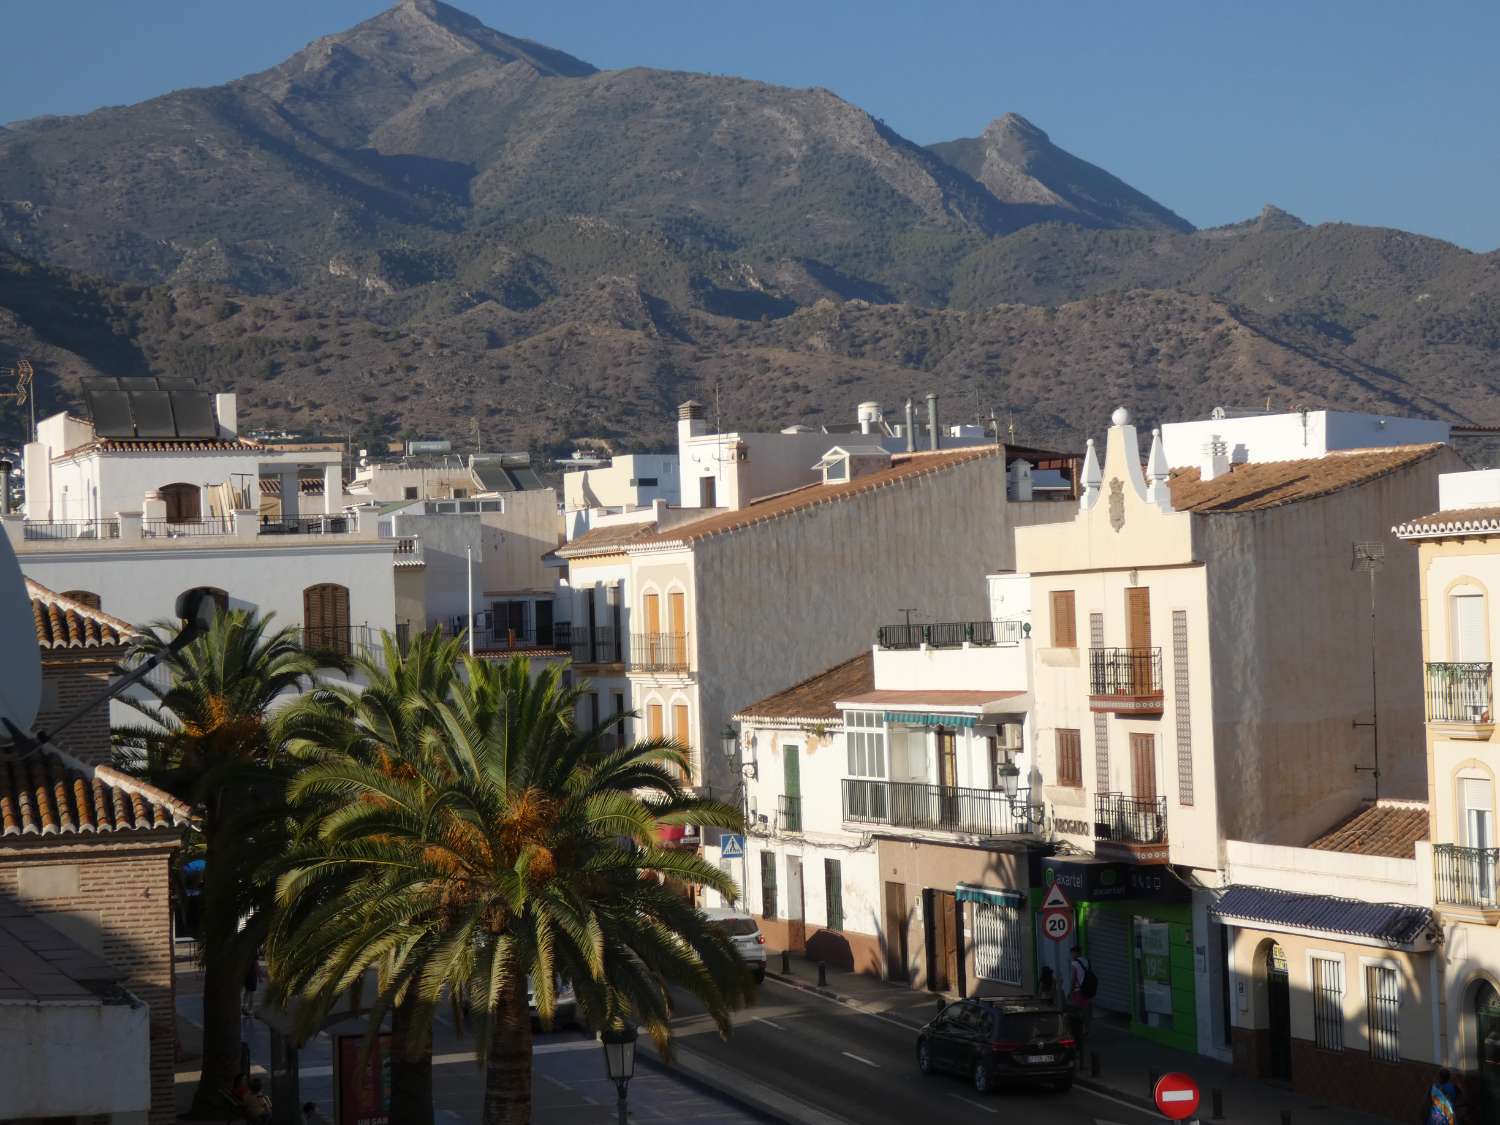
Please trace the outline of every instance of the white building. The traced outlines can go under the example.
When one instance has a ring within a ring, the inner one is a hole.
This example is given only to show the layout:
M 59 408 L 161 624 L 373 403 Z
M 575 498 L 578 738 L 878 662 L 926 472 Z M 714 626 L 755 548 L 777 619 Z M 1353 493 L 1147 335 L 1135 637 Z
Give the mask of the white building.
M 1305 410 L 1286 413 L 1236 412 L 1218 408 L 1209 419 L 1163 424 L 1160 428 L 1164 455 L 1169 466 L 1183 466 L 1197 463 L 1206 444 L 1216 441 L 1224 443 L 1230 464 L 1282 461 L 1321 457 L 1337 450 L 1366 449 L 1413 444 L 1448 443 L 1451 424 L 1436 420 L 1324 410 Z
M 625 454 L 614 456 L 607 465 L 579 468 L 564 472 L 564 510 L 570 514 L 584 512 L 623 512 L 648 507 L 658 499 L 672 505 L 680 504 L 678 456 L 674 454 Z M 579 530 L 587 530 L 587 522 Z

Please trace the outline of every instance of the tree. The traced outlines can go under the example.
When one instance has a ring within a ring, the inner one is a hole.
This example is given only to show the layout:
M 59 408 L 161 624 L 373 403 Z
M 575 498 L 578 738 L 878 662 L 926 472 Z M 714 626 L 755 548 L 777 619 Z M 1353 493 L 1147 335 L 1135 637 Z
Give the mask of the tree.
M 223 1098 L 240 1066 L 240 990 L 266 932 L 274 890 L 257 876 L 265 856 L 285 848 L 287 774 L 277 755 L 280 735 L 267 710 L 277 697 L 308 685 L 320 663 L 300 647 L 292 630 L 268 631 L 270 621 L 245 610 L 220 611 L 204 634 L 178 653 L 167 649 L 177 627 L 157 623 L 132 648 L 139 656 L 163 653 L 172 681 L 166 689 L 143 683 L 150 697 L 126 701 L 148 721 L 114 728 L 116 755 L 121 767 L 151 781 L 194 807 L 197 827 L 191 845 L 205 861 L 198 939 L 203 971 L 203 1060 L 192 1109 L 196 1115 L 223 1111 Z
M 355 661 L 366 687 L 331 685 L 305 694 L 287 707 L 283 727 L 288 752 L 301 762 L 369 766 L 394 778 L 428 755 L 434 705 L 449 696 L 462 647 L 459 638 L 442 638 L 435 630 L 415 637 L 404 656 L 391 634 L 384 634 L 381 655 Z M 335 918 L 344 882 L 331 870 L 319 881 L 309 880 L 293 906 L 279 915 L 266 944 L 272 996 L 283 1001 L 295 1000 L 306 1031 L 312 1031 L 340 994 L 320 972 L 326 942 L 310 935 L 322 923 L 319 908 L 332 903 Z M 391 1119 L 412 1125 L 430 1125 L 433 1119 L 431 1033 L 419 1016 L 418 991 L 409 984 L 391 992 L 393 1047 L 391 1086 Z M 401 962 L 400 950 L 394 948 L 377 966 L 382 995 Z M 338 809 L 307 804 L 301 809 L 304 829 L 314 829 Z M 304 848 L 296 840 L 281 867 L 298 868 L 304 861 Z
M 407 987 L 414 990 L 422 1022 L 445 1001 L 476 1028 L 485 1077 L 484 1125 L 522 1125 L 531 1118 L 531 990 L 541 1022 L 551 1024 L 558 979 L 572 982 L 582 1019 L 595 1028 L 634 1019 L 667 1051 L 672 985 L 694 993 L 726 1034 L 730 1010 L 748 995 L 749 975 L 730 941 L 667 884 L 700 884 L 733 896 L 733 881 L 696 855 L 660 847 L 656 836 L 661 823 L 738 826 L 739 813 L 725 805 L 697 798 L 680 785 L 687 753 L 671 741 L 648 740 L 616 748 L 604 738 L 621 723 L 617 716 L 592 729 L 576 730 L 573 721 L 582 688 L 566 688 L 558 666 L 536 674 L 522 657 L 498 667 L 468 656 L 448 698 L 432 701 L 423 746 L 396 768 L 379 768 L 343 755 L 305 766 L 291 785 L 290 800 L 304 818 L 301 851 L 278 883 L 278 904 L 301 924 L 273 936 L 274 955 L 318 966 L 306 983 L 312 991 L 348 989 L 372 966 L 386 970 L 370 1027 Z

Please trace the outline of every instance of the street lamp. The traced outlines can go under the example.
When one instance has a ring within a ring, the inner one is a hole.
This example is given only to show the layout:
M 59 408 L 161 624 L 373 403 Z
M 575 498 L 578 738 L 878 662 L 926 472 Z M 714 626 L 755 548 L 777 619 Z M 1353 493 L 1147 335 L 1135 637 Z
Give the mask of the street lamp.
M 1019 768 L 1014 760 L 1008 760 L 998 768 L 998 773 L 1002 788 L 1008 799 L 1015 799 L 1019 786 Z
M 617 1088 L 619 1125 L 627 1125 L 627 1087 L 634 1073 L 635 1045 L 638 1033 L 634 1024 L 623 1024 L 607 1028 L 598 1034 L 604 1050 L 608 1077 L 614 1082 Z

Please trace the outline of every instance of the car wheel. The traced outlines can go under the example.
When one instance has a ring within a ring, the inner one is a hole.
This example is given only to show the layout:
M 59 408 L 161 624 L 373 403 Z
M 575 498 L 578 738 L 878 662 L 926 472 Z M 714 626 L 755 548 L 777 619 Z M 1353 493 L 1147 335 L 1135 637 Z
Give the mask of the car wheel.
M 1053 1088 L 1060 1093 L 1065 1093 L 1072 1089 L 1074 1077 L 1070 1072 L 1069 1074 L 1056 1080 L 1053 1084 Z
M 989 1095 L 993 1089 L 993 1078 L 991 1065 L 987 1060 L 981 1059 L 975 1062 L 973 1073 L 973 1084 L 976 1092 L 982 1095 Z
M 917 1062 L 919 1071 L 924 1075 L 932 1075 L 935 1070 L 931 1056 L 929 1044 L 926 1039 L 920 1039 L 917 1046 Z

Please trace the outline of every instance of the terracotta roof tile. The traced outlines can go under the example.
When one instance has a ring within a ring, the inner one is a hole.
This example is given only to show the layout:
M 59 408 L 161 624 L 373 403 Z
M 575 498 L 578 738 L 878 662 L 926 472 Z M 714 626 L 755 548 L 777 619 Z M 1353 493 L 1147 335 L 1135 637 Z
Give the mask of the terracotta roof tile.
M 738 721 L 762 719 L 797 719 L 813 721 L 837 721 L 843 716 L 834 706 L 837 701 L 874 690 L 873 655 L 867 651 L 849 660 L 740 710 L 734 717 Z
M 593 528 L 584 534 L 557 548 L 555 554 L 562 558 L 569 558 L 584 554 L 598 552 L 608 549 L 620 549 L 629 544 L 648 538 L 658 532 L 655 520 L 635 523 L 606 525 Z
M 967 709 L 981 708 L 985 705 L 1024 695 L 1024 691 L 1006 690 L 920 690 L 879 689 L 839 697 L 842 702 L 875 707 L 898 706 L 943 707 Z
M 1415 843 L 1428 837 L 1428 808 L 1426 803 L 1383 801 L 1357 810 L 1308 844 L 1311 849 L 1410 859 L 1415 857 Z
M 1362 484 L 1433 456 L 1442 447 L 1440 443 L 1328 452 L 1324 457 L 1290 461 L 1245 463 L 1234 465 L 1229 472 L 1205 483 L 1197 467 L 1172 469 L 1169 483 L 1174 507 L 1181 512 L 1216 513 L 1255 511 L 1325 495 L 1352 486 Z
M 44 650 L 82 649 L 126 645 L 139 632 L 134 626 L 77 600 L 57 593 L 27 578 L 26 583 L 31 603 L 38 644 Z
M 190 807 L 165 792 L 108 766 L 87 766 L 50 747 L 23 757 L 9 751 L 0 752 L 0 840 L 15 837 L 124 832 L 186 826 L 191 817 Z
M 1394 528 L 1394 533 L 1399 536 L 1413 538 L 1431 538 L 1452 535 L 1484 535 L 1500 533 L 1500 507 L 1479 507 L 1473 508 L 1438 511 L 1409 521 Z
M 267 448 L 261 444 L 247 439 L 224 440 L 215 438 L 193 439 L 133 439 L 97 438 L 83 445 L 64 452 L 59 458 L 65 458 L 91 451 L 115 453 L 149 453 L 215 451 L 237 451 L 242 452 Z

